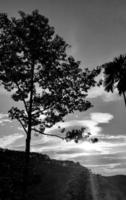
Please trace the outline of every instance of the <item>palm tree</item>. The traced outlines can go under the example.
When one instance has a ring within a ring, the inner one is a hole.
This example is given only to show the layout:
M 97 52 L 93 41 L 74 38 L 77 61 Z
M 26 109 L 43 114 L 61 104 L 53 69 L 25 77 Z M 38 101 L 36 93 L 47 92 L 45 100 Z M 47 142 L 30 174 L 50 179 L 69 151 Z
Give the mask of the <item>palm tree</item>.
M 120 55 L 119 57 L 115 57 L 113 61 L 112 62 L 106 63 L 102 65 L 104 76 L 104 82 L 103 82 L 105 90 L 108 92 L 114 92 L 115 89 L 117 89 L 120 96 L 123 95 L 125 104 L 126 107 L 126 55 Z

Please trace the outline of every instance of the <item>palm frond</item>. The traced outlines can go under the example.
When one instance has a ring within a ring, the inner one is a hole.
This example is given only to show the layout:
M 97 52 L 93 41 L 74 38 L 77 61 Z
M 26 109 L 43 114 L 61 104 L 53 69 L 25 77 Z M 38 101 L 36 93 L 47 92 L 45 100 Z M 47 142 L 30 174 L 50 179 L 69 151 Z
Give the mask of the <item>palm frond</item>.
M 113 92 L 115 88 L 117 88 L 120 96 L 122 93 L 122 92 L 126 91 L 126 55 L 120 55 L 119 57 L 115 57 L 113 61 L 111 62 L 106 63 L 103 65 L 104 71 L 104 87 L 107 92 Z

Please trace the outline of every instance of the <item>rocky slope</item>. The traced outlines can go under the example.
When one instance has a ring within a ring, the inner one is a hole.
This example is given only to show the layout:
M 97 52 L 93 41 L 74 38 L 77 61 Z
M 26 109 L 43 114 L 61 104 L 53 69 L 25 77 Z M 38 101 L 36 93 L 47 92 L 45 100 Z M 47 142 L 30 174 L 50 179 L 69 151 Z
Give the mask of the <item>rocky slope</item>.
M 87 168 L 83 167 L 77 163 L 70 161 L 61 161 L 51 160 L 48 156 L 35 153 L 31 153 L 30 158 L 29 180 L 28 184 L 27 193 L 27 198 L 31 200 L 126 200 L 126 177 L 124 176 L 102 177 L 104 176 L 96 175 L 92 174 Z M 24 160 L 24 153 L 22 152 L 12 151 L 0 149 L 0 200 L 20 200 L 22 197 L 23 174 Z

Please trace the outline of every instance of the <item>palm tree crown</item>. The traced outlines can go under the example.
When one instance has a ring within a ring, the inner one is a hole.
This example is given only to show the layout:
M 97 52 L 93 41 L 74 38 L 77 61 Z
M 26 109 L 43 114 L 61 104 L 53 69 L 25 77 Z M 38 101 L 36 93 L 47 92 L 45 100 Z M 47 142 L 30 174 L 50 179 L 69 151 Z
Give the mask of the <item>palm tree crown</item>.
M 126 104 L 126 95 L 125 97 L 126 89 L 126 55 L 120 55 L 119 57 L 115 57 L 113 61 L 108 63 L 103 64 L 102 66 L 104 70 L 104 86 L 106 91 L 109 92 L 111 91 L 112 92 L 117 88 L 119 95 L 123 95 L 124 96 L 125 106 Z

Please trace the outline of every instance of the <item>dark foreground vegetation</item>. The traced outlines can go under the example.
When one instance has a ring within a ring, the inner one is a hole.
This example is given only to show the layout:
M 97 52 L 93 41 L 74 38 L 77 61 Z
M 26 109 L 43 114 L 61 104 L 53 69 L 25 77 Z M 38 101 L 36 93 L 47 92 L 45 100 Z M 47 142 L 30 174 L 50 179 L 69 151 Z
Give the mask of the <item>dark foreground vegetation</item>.
M 78 163 L 75 163 L 71 161 L 62 161 L 52 160 L 46 155 L 35 153 L 31 153 L 30 156 L 29 179 L 27 191 L 27 199 L 32 200 L 105 200 L 126 200 L 126 177 L 124 176 L 105 177 L 98 175 L 93 175 L 87 168 L 83 167 Z M 24 152 L 20 152 L 1 149 L 0 152 L 0 200 L 18 200 L 22 199 L 23 172 L 24 162 L 25 156 Z

